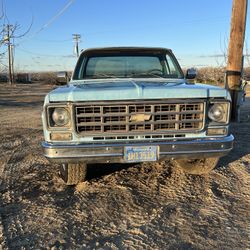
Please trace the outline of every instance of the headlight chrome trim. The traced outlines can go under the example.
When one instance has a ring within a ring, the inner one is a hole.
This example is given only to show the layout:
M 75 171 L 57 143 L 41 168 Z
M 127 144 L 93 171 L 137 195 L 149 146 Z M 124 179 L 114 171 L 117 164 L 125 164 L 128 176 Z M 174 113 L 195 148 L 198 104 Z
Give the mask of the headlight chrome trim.
M 66 104 L 50 104 L 45 107 L 46 116 L 47 124 L 47 128 L 49 131 L 53 130 L 51 131 L 61 130 L 59 131 L 68 130 L 72 130 L 72 108 L 70 105 Z M 68 115 L 68 122 L 61 126 L 58 125 L 54 122 L 53 117 L 52 117 L 55 110 L 56 109 L 65 109 Z

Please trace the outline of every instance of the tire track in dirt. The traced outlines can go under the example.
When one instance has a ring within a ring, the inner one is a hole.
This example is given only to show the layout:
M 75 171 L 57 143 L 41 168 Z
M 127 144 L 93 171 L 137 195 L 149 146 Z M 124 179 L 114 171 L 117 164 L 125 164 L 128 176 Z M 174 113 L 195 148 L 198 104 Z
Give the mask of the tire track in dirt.
M 13 222 L 12 226 L 14 226 L 12 232 L 14 233 L 10 233 L 8 223 L 6 223 L 6 219 L 9 213 L 15 211 L 15 205 L 18 201 L 17 197 L 15 197 L 15 192 L 11 189 L 14 183 L 15 169 L 15 165 L 14 163 L 18 157 L 22 148 L 27 142 L 23 136 L 11 143 L 10 141 L 6 144 L 0 146 L 9 148 L 9 155 L 5 163 L 4 161 L 3 165 L 2 179 L 0 185 L 0 192 L 2 193 L 1 200 L 1 213 L 3 232 L 3 237 L 6 244 L 9 248 L 9 243 L 10 239 L 18 235 L 22 235 L 23 231 L 22 218 L 18 215 Z
M 0 249 L 3 250 L 7 249 L 6 244 L 7 246 L 6 238 L 4 233 L 4 229 L 2 221 L 2 214 L 0 214 Z
M 143 239 L 147 241 L 152 248 L 153 249 L 164 248 L 168 248 L 170 243 L 170 239 L 174 237 L 174 233 L 173 228 L 175 228 L 178 223 L 182 223 L 183 218 L 179 214 L 179 206 L 182 207 L 183 205 L 180 197 L 185 197 L 184 187 L 187 189 L 190 183 L 190 182 L 183 173 L 179 173 L 178 171 L 174 170 L 169 170 L 170 162 L 162 162 L 156 171 L 154 168 L 152 172 L 156 175 L 153 179 L 149 172 L 149 174 L 151 181 L 143 183 L 139 181 L 139 186 L 140 194 L 134 197 L 139 197 L 141 196 L 145 206 L 149 207 L 153 207 L 153 215 L 150 222 L 144 225 L 140 226 L 137 230 L 142 234 L 146 236 L 150 235 L 152 239 Z M 129 238 L 128 236 L 127 239 L 128 244 L 134 244 L 134 239 L 133 234 L 129 234 Z M 173 217 L 175 221 L 171 222 L 171 217 Z M 178 186 L 178 190 L 176 190 L 176 186 Z M 137 246 L 135 244 L 135 249 Z M 157 166 L 157 164 L 153 167 Z
M 25 210 L 25 206 L 21 200 L 21 195 L 19 194 L 23 191 L 17 188 L 20 178 L 21 174 L 22 166 L 25 166 L 25 161 L 29 161 L 30 155 L 32 152 L 32 145 L 30 145 L 30 138 L 34 138 L 34 136 L 38 133 L 37 130 L 27 129 L 21 129 L 21 132 L 17 139 L 13 138 L 6 138 L 5 142 L 1 143 L 1 147 L 5 149 L 5 153 L 7 156 L 4 161 L 2 169 L 3 169 L 1 181 L 0 186 L 0 190 L 2 194 L 0 199 L 1 205 L 1 213 L 3 232 L 3 236 L 5 244 L 7 248 L 14 249 L 26 241 L 25 236 L 25 232 L 27 232 L 27 229 L 25 225 L 26 219 Z M 15 243 L 15 239 L 21 239 L 22 241 Z M 11 220 L 8 218 L 11 214 Z M 20 128 L 16 129 L 20 131 Z
M 128 247 L 131 249 L 158 249 L 150 246 L 154 245 L 153 240 L 149 238 L 147 234 L 140 228 L 148 227 L 155 220 L 161 217 L 163 210 L 163 197 L 157 199 L 157 196 L 161 196 L 164 192 L 166 188 L 162 188 L 159 194 L 159 188 L 156 188 L 159 176 L 164 180 L 169 175 L 169 166 L 162 162 L 161 165 L 153 168 L 148 164 L 144 164 L 136 166 L 128 170 L 124 170 L 119 173 L 112 174 L 97 181 L 96 178 L 93 182 L 81 184 L 76 187 L 76 195 L 82 203 L 81 210 L 91 209 L 90 223 L 96 226 L 90 231 L 91 236 L 88 242 L 90 248 L 94 246 L 94 242 L 98 242 L 99 246 L 104 247 L 111 247 L 110 238 L 112 243 L 116 242 L 116 247 Z M 152 192 L 152 188 L 156 190 L 150 196 L 149 192 Z M 141 176 L 135 181 L 136 175 Z M 111 215 L 112 217 L 112 222 L 110 225 Z M 165 246 L 164 241 L 162 246 Z M 153 174 L 150 175 L 149 171 Z M 160 199 L 162 204 L 159 203 Z M 89 203 L 91 199 L 91 205 Z
M 213 235 L 214 239 L 209 241 L 208 246 L 210 249 L 216 247 L 216 241 L 219 242 L 213 232 L 220 232 L 219 223 L 228 223 L 232 217 L 220 210 L 222 205 L 218 207 L 213 188 L 213 178 L 209 176 L 189 176 L 176 169 L 172 169 L 168 162 L 163 162 L 159 164 L 143 164 L 107 176 L 89 183 L 81 184 L 76 188 L 76 194 L 83 203 L 81 210 L 91 210 L 91 220 L 92 225 L 98 223 L 98 227 L 92 227 L 88 244 L 93 247 L 96 240 L 101 247 L 110 247 L 111 245 L 107 238 L 114 243 L 115 241 L 117 247 L 128 246 L 132 249 L 162 249 L 170 246 L 174 249 L 192 248 L 194 244 L 202 248 L 202 244 L 194 243 L 192 239 L 192 235 L 197 232 L 206 237 L 207 232 Z M 214 230 L 208 226 L 206 220 L 210 221 L 215 226 Z M 109 226 L 110 216 L 112 216 L 112 222 L 113 228 Z M 108 227 L 110 235 L 103 229 Z M 220 220 L 220 216 L 225 217 L 224 221 Z M 190 221 L 186 220 L 190 217 Z
M 2 153 L 0 157 L 1 161 L 1 172 L 0 187 L 0 191 L 1 195 L 0 200 L 1 208 L 0 206 L 1 224 L 1 242 L 3 242 L 3 248 L 7 249 L 9 235 L 7 227 L 5 223 L 6 212 L 7 210 L 5 207 L 7 202 L 8 203 L 12 203 L 13 199 L 12 201 L 13 193 L 9 190 L 8 190 L 11 183 L 12 177 L 11 179 L 11 174 L 13 171 L 12 164 L 8 165 L 12 158 L 16 153 L 19 149 L 21 144 L 22 144 L 22 139 L 18 138 L 14 140 L 9 137 L 5 138 L 3 138 L 3 140 L 1 144 L 1 149 Z

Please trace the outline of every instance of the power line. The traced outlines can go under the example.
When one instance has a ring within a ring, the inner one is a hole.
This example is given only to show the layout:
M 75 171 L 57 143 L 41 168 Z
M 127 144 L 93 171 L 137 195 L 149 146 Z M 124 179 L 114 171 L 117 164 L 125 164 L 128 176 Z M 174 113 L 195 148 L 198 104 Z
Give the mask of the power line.
M 46 28 L 50 25 L 59 17 L 72 5 L 75 0 L 71 0 L 69 1 L 68 1 L 66 5 L 55 15 L 46 23 L 34 34 L 36 35 Z
M 3 23 L 6 24 L 6 20 L 9 25 L 9 20 L 6 13 L 7 13 L 6 8 L 6 6 L 4 0 L 2 0 L 2 4 L 3 18 L 4 18 Z
M 32 52 L 23 48 L 20 48 L 20 44 L 18 49 L 26 53 L 33 55 L 44 57 L 55 57 L 66 58 L 70 58 L 74 56 L 71 55 L 56 55 L 46 54 L 42 54 L 34 52 Z
M 60 43 L 72 41 L 72 39 L 68 39 L 58 40 L 54 40 L 40 39 L 35 38 L 34 40 L 43 42 L 54 43 Z
M 3 0 L 1 2 L 1 14 L 0 18 L 1 20 L 4 16 L 4 7 Z
M 19 44 L 20 44 L 29 39 L 32 39 L 33 38 L 49 26 L 58 18 L 72 5 L 75 0 L 69 0 L 63 8 L 58 12 L 46 23 L 38 30 L 32 35 L 26 39 L 20 42 Z

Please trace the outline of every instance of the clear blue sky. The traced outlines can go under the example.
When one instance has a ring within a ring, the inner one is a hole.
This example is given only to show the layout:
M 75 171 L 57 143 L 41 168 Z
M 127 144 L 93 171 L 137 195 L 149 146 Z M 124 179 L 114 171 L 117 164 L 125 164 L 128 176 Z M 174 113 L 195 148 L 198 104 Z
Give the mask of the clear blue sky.
M 20 28 L 16 34 L 21 34 L 27 30 L 33 17 L 33 24 L 29 33 L 23 38 L 15 40 L 16 45 L 15 54 L 15 64 L 18 70 L 38 71 L 55 70 L 72 70 L 76 59 L 73 55 L 73 46 L 72 33 L 79 33 L 82 37 L 80 45 L 81 49 L 92 47 L 115 46 L 151 46 L 171 48 L 179 59 L 181 66 L 186 67 L 195 66 L 218 65 L 222 59 L 214 56 L 223 53 L 230 33 L 230 21 L 232 4 L 232 0 L 208 0 L 204 1 L 196 0 L 178 0 L 172 1 L 166 0 L 72 0 L 0 0 L 3 1 L 5 11 L 11 24 L 19 23 Z M 250 17 L 248 12 L 247 30 L 246 35 L 249 44 Z M 2 45 L 1 52 L 5 49 Z M 64 8 L 65 12 L 61 13 Z

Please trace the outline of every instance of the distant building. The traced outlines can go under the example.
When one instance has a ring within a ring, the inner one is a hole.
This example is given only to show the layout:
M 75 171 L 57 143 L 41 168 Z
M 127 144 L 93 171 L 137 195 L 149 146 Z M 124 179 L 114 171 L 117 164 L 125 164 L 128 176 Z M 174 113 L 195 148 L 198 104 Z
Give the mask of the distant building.
M 15 78 L 16 82 L 19 83 L 31 83 L 31 74 L 27 73 L 18 73 Z
M 0 76 L 0 81 L 1 83 L 6 82 L 8 82 L 8 79 L 7 74 L 3 73 L 1 73 Z

